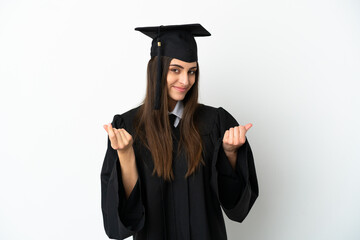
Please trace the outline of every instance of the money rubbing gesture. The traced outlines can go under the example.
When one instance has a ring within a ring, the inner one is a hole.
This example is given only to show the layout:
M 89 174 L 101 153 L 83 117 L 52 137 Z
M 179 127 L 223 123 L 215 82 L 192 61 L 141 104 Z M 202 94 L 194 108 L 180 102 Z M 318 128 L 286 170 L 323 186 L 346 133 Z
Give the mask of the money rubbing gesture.
M 103 126 L 104 128 L 107 132 L 109 136 L 109 138 L 111 142 L 111 147 L 121 153 L 126 153 L 129 151 L 133 150 L 132 148 L 133 140 L 131 135 L 124 129 L 123 128 L 119 129 L 113 128 L 111 124 L 110 123 L 108 124 Z
M 107 133 L 108 133 L 112 148 L 117 151 L 120 163 L 121 169 L 121 174 L 125 192 L 127 198 L 128 198 L 132 190 L 135 185 L 138 178 L 138 174 L 135 160 L 135 156 L 133 146 L 133 139 L 131 135 L 123 128 L 119 129 L 113 128 L 110 123 L 103 126 Z
M 246 139 L 246 134 L 248 130 L 252 127 L 252 123 L 249 123 L 243 126 L 242 125 L 231 128 L 226 131 L 225 131 L 222 144 L 224 151 L 230 162 L 231 166 L 235 169 L 236 159 L 238 148 L 239 148 L 245 143 Z

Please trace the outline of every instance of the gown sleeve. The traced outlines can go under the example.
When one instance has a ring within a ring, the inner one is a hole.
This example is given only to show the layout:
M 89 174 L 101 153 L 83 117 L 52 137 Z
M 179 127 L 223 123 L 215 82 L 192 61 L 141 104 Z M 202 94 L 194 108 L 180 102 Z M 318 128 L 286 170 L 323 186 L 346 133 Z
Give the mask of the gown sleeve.
M 218 115 L 216 122 L 211 134 L 215 147 L 212 164 L 212 186 L 216 193 L 220 203 L 225 213 L 230 219 L 238 222 L 242 222 L 248 214 L 258 196 L 259 191 L 253 156 L 248 140 L 238 149 L 235 169 L 232 168 L 229 161 L 226 156 L 222 146 L 222 139 L 226 130 L 232 127 L 239 125 L 235 119 L 224 109 L 220 107 L 217 109 Z
M 145 219 L 144 208 L 141 196 L 141 181 L 139 177 L 128 199 L 126 199 L 125 192 L 123 185 L 119 159 L 116 151 L 111 147 L 111 143 L 108 136 L 108 144 L 101 172 L 101 201 L 104 227 L 105 231 L 109 238 L 116 239 L 124 239 L 134 234 L 143 228 Z M 112 124 L 113 128 L 126 128 L 123 120 L 120 115 L 115 115 Z

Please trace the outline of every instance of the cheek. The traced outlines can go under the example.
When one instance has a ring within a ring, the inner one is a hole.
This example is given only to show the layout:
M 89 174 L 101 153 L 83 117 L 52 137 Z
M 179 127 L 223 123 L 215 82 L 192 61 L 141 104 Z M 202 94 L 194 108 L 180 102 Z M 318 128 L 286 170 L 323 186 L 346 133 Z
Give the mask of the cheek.
M 195 82 L 195 76 L 194 76 L 190 78 L 190 85 L 193 86 Z
M 177 79 L 173 76 L 174 75 L 169 73 L 167 76 L 167 86 L 170 87 L 176 80 Z
M 170 78 L 168 74 L 167 78 L 167 82 L 166 85 L 169 92 L 171 84 L 172 83 L 171 78 L 171 76 Z

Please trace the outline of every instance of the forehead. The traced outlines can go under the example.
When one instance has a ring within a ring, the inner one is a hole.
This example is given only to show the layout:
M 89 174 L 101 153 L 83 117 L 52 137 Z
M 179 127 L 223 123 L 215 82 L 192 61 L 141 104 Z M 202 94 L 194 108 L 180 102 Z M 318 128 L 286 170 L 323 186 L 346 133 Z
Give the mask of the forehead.
M 178 59 L 175 59 L 175 58 L 171 60 L 170 65 L 173 64 L 179 65 L 185 68 L 192 68 L 197 67 L 197 62 L 188 62 L 182 61 Z

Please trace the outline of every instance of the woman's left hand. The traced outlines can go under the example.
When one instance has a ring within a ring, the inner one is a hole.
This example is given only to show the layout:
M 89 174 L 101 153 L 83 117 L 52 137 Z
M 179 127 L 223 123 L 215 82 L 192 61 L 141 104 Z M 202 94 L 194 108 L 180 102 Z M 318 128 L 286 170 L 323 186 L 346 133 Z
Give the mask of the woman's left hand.
M 231 128 L 226 131 L 223 138 L 223 147 L 224 151 L 230 162 L 233 167 L 234 168 L 235 168 L 236 158 L 238 148 L 242 146 L 245 143 L 246 139 L 246 132 L 252 127 L 252 123 L 249 123 L 243 126 L 242 125 Z

